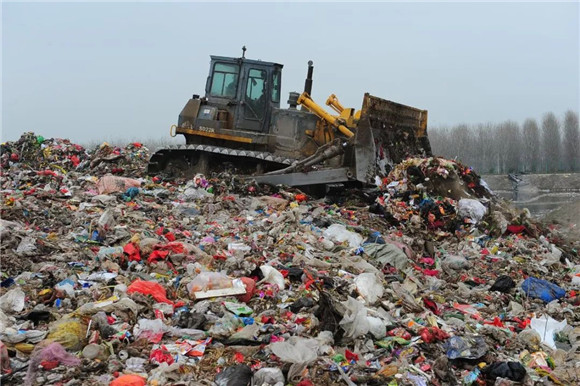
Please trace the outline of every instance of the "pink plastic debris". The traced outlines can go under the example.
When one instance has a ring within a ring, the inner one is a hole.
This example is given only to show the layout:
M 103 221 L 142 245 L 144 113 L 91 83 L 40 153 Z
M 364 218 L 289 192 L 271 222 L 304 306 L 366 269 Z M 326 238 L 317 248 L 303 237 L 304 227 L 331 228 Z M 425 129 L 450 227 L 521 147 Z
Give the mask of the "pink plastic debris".
M 60 343 L 54 342 L 43 348 L 37 347 L 32 353 L 27 373 L 23 383 L 26 385 L 32 385 L 41 362 L 46 361 L 56 361 L 60 364 L 68 366 L 77 366 L 81 363 L 80 359 L 69 353 L 65 349 Z

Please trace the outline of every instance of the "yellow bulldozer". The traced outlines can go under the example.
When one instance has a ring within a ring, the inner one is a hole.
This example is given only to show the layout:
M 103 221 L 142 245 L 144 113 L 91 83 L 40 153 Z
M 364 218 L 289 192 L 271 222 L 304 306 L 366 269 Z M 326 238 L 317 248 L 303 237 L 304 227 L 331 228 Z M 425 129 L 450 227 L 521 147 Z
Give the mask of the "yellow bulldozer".
M 229 168 L 260 183 L 281 184 L 293 186 L 305 186 L 335 184 L 369 184 L 374 182 L 376 177 L 386 175 L 392 166 L 409 156 L 425 157 L 432 155 L 427 134 L 427 111 L 382 99 L 365 93 L 360 110 L 344 107 L 333 93 L 325 102 L 333 112 L 328 112 L 311 98 L 313 63 L 309 62 L 303 93 L 289 92 L 288 108 L 280 108 L 282 72 L 283 64 L 245 58 L 245 47 L 241 58 L 212 56 L 204 96 L 193 95 L 180 113 L 177 125 L 172 125 L 170 136 L 184 135 L 185 144 L 163 148 L 153 154 L 148 165 L 148 173 L 152 175 L 163 173 L 186 176 L 199 173 L 206 174 Z

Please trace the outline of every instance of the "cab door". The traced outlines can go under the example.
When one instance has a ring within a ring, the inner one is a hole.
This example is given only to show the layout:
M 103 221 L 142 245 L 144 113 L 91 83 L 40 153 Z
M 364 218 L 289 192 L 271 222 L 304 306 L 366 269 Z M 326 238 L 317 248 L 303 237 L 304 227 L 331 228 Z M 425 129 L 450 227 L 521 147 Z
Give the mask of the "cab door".
M 254 66 L 250 64 L 245 69 L 243 87 L 241 91 L 241 99 L 238 106 L 237 121 L 236 128 L 255 131 L 264 131 L 265 123 L 269 121 L 269 103 L 268 80 L 268 69 L 258 66 Z

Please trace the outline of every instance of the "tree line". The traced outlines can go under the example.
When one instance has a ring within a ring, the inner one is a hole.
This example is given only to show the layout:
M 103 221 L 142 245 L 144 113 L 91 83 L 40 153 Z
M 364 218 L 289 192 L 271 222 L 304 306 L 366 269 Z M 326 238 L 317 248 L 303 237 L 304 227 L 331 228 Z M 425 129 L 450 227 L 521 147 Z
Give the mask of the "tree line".
M 526 119 L 522 125 L 512 120 L 497 124 L 490 123 L 474 125 L 467 125 L 463 124 L 452 127 L 438 127 L 429 129 L 429 136 L 433 153 L 446 158 L 457 159 L 473 168 L 481 174 L 532 173 L 580 172 L 580 134 L 578 116 L 577 112 L 568 110 L 561 121 L 553 112 L 546 113 L 539 124 L 535 119 Z

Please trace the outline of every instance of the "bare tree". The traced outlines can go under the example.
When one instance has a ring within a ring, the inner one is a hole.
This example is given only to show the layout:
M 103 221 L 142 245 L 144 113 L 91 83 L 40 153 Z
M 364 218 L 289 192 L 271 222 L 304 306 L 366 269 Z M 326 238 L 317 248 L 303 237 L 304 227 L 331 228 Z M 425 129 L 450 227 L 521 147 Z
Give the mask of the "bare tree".
M 559 123 L 554 113 L 551 112 L 544 115 L 542 123 L 543 151 L 542 151 L 544 159 L 544 168 L 546 172 L 553 172 L 558 171 L 560 167 L 561 143 Z
M 449 147 L 448 144 L 448 130 L 445 128 L 437 127 L 429 129 L 429 139 L 434 156 L 435 155 L 446 157 L 448 157 L 447 151 Z
M 522 147 L 522 161 L 524 170 L 528 172 L 538 172 L 540 167 L 541 158 L 540 149 L 540 135 L 539 128 L 536 121 L 533 119 L 527 119 L 523 124 Z
M 457 157 L 459 161 L 467 165 L 472 165 L 474 160 L 474 138 L 472 132 L 467 125 L 464 124 L 458 125 L 452 128 L 450 134 L 449 139 L 452 146 L 450 150 L 453 158 Z
M 580 168 L 580 136 L 578 115 L 574 112 L 570 110 L 566 112 L 564 122 L 563 159 L 565 169 L 571 171 L 578 171 Z
M 513 121 L 506 121 L 498 126 L 496 138 L 500 163 L 500 173 L 510 173 L 519 171 L 521 150 L 520 140 L 519 125 Z
M 475 164 L 476 170 L 481 173 L 495 173 L 497 164 L 497 148 L 494 142 L 495 132 L 495 127 L 490 123 L 485 124 L 479 124 L 475 130 L 476 154 L 478 156 L 477 161 Z

